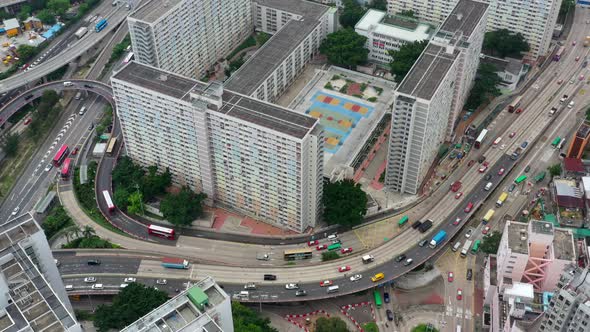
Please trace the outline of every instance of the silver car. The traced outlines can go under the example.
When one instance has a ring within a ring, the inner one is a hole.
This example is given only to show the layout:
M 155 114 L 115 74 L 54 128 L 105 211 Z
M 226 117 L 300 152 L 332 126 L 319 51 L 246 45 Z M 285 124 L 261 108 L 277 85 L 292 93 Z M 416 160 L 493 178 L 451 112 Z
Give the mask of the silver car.
M 357 274 L 355 275 L 354 275 L 350 277 L 350 281 L 354 282 L 359 280 L 362 279 L 362 275 L 361 274 Z

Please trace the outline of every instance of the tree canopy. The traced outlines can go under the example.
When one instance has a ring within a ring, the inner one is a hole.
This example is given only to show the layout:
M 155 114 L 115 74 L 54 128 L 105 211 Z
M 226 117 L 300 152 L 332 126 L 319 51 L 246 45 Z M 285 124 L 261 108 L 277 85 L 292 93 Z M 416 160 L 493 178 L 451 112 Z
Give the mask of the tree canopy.
M 28 61 L 37 54 L 37 48 L 29 45 L 23 44 L 24 45 L 19 45 L 17 48 L 17 52 L 20 57 L 21 62 L 26 62 Z
M 374 0 L 370 3 L 369 8 L 383 11 L 387 11 L 387 1 L 385 0 Z
M 315 332 L 349 332 L 346 323 L 341 319 L 337 317 L 325 318 L 327 317 L 321 317 L 316 320 Z
M 130 283 L 127 287 L 123 288 L 113 299 L 112 305 L 100 305 L 96 311 L 94 324 L 100 332 L 105 332 L 111 329 L 119 330 L 135 321 L 157 307 L 166 302 L 168 298 L 167 294 L 163 291 L 137 283 Z
M 548 167 L 549 172 L 552 177 L 561 175 L 562 171 L 562 167 L 560 163 L 558 163 Z
M 44 24 L 48 25 L 52 25 L 56 23 L 56 18 L 53 12 L 48 9 L 43 9 L 36 13 L 36 17 L 44 23 Z
M 491 97 L 500 95 L 500 91 L 497 86 L 501 82 L 501 78 L 496 73 L 497 69 L 494 65 L 486 63 L 480 63 L 473 86 L 467 99 L 464 108 L 470 110 L 475 110 Z
M 247 307 L 238 302 L 232 302 L 232 315 L 234 326 L 234 332 L 278 332 L 278 330 L 270 326 L 270 320 L 267 318 L 261 318 L 258 313 Z
M 360 185 L 349 179 L 345 179 L 337 182 L 332 183 L 328 182 L 324 184 L 323 192 L 324 212 L 324 220 L 329 224 L 339 224 L 345 227 L 351 227 L 362 223 L 363 218 L 367 211 L 367 198 L 366 193 L 362 190 Z
M 15 133 L 9 133 L 3 137 L 2 144 L 1 143 L 2 149 L 8 157 L 13 157 L 17 155 L 19 143 L 19 136 Z
M 57 205 L 50 213 L 42 224 L 42 229 L 44 230 L 47 240 L 54 236 L 58 232 L 68 226 L 74 225 L 73 221 L 66 212 L 61 205 Z
M 203 211 L 202 204 L 203 200 L 207 197 L 204 193 L 196 194 L 187 187 L 185 187 L 177 194 L 167 194 L 160 204 L 160 210 L 166 220 L 175 225 L 180 226 L 189 226 L 195 219 L 201 215 Z
M 70 5 L 70 1 L 68 0 L 49 0 L 47 4 L 47 8 L 57 15 L 60 16 L 64 15 L 67 10 L 69 9 Z
M 483 242 L 481 246 L 481 249 L 484 253 L 489 254 L 495 254 L 497 253 L 500 242 L 502 235 L 502 234 L 496 231 L 495 231 L 489 236 L 487 236 L 483 238 Z
M 508 57 L 517 58 L 519 59 L 523 57 L 523 53 L 528 52 L 530 48 L 524 37 L 521 33 L 516 33 L 506 29 L 500 29 L 498 30 L 492 31 L 485 33 L 483 44 L 484 53 L 503 58 Z
M 398 51 L 393 50 L 389 51 L 389 55 L 394 59 L 390 64 L 391 73 L 395 75 L 394 80 L 399 84 L 407 74 L 427 45 L 429 41 L 425 40 L 423 41 L 418 41 L 402 45 Z
M 402 11 L 398 13 L 398 15 L 412 18 L 416 18 L 415 14 L 413 10 L 402 10 Z
M 575 1 L 573 0 L 563 0 L 560 7 L 559 15 L 562 16 L 568 13 L 571 9 L 575 7 Z
M 339 16 L 339 21 L 341 25 L 345 28 L 354 28 L 354 27 L 362 17 L 365 13 L 365 9 L 361 6 L 360 6 L 356 0 L 342 0 L 344 8 Z
M 320 47 L 320 52 L 326 55 L 329 63 L 348 68 L 353 68 L 357 65 L 366 63 L 369 51 L 365 47 L 365 43 L 367 38 L 358 34 L 351 28 L 346 28 L 328 35 Z

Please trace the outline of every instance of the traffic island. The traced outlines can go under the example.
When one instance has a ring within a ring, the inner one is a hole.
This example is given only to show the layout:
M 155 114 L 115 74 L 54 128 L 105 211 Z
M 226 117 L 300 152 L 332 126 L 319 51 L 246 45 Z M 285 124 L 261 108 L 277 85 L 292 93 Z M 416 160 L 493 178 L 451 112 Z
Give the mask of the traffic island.
M 362 326 L 370 322 L 375 322 L 376 317 L 374 308 L 371 302 L 362 302 L 358 303 L 341 306 L 340 311 L 341 309 L 342 314 L 351 320 L 353 324 L 357 327 L 359 331 L 363 331 Z
M 318 318 L 323 317 L 330 318 L 330 314 L 323 310 L 317 310 L 312 312 L 301 314 L 285 315 L 285 319 L 291 323 L 302 329 L 306 332 L 315 331 L 315 322 Z

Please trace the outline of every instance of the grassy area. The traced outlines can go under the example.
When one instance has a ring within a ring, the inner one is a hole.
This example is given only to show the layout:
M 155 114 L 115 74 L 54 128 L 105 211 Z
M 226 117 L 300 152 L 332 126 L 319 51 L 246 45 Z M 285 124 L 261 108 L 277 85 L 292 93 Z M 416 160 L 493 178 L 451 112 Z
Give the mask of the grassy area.
M 21 135 L 25 138 L 19 141 L 19 152 L 17 156 L 13 158 L 5 158 L 0 166 L 0 198 L 4 199 L 8 194 L 26 167 L 25 167 L 31 158 L 36 149 L 35 143 L 25 135 Z

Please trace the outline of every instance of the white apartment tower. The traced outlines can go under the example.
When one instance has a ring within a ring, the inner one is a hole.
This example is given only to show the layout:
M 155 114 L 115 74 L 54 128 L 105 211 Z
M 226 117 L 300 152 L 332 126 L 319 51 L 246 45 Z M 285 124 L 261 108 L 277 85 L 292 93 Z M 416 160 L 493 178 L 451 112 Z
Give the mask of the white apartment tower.
M 323 166 L 323 130 L 316 119 L 284 108 L 226 90 L 217 82 L 207 84 L 148 66 L 132 62 L 111 77 L 119 118 L 128 155 L 134 160 L 145 166 L 157 164 L 160 168 L 169 168 L 176 184 L 188 186 L 192 189 L 207 194 L 212 203 L 234 209 L 258 219 L 299 232 L 315 225 L 321 206 Z
M 133 12 L 127 19 L 134 54 L 137 62 L 146 64 L 192 78 L 202 78 L 216 61 L 223 58 L 239 45 L 252 31 L 250 0 L 151 0 Z
M 12 219 L 0 225 L 0 295 L 0 330 L 5 331 L 53 331 L 82 332 L 81 326 L 77 323 L 73 310 L 43 231 L 31 215 L 28 213 Z
M 530 50 L 526 58 L 533 60 L 548 53 L 553 31 L 558 15 L 562 0 L 551 0 L 535 2 L 525 2 L 514 0 L 501 1 L 497 0 L 481 0 L 489 4 L 490 12 L 487 21 L 487 31 L 503 29 L 521 33 L 530 45 Z M 388 0 L 388 13 L 396 14 L 404 10 L 413 10 L 418 18 L 437 25 L 442 23 L 450 13 L 458 1 L 454 0 L 449 1 L 441 0 Z
M 468 0 L 462 0 L 458 3 L 394 93 L 391 132 L 385 183 L 389 190 L 411 194 L 417 193 L 438 151 L 440 145 L 451 135 L 456 115 L 470 89 L 479 60 L 477 51 L 481 46 L 488 6 L 484 3 Z

